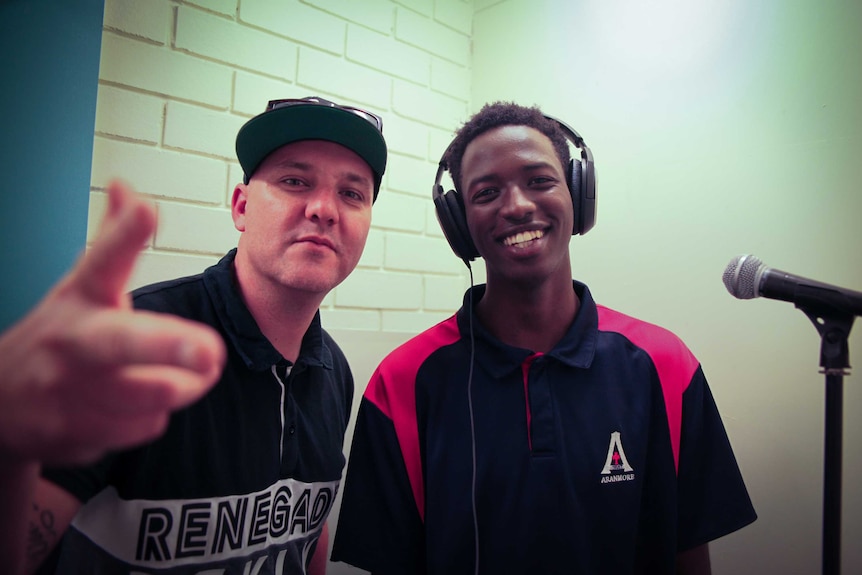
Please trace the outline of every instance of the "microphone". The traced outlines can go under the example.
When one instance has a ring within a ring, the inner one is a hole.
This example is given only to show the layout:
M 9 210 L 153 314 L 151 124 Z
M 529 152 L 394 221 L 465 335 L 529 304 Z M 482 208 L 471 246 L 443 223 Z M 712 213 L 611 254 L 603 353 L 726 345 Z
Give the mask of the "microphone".
M 862 315 L 862 292 L 846 289 L 790 274 L 783 271 L 768 267 L 757 257 L 747 254 L 738 256 L 729 263 L 723 274 L 723 281 L 730 294 L 739 299 L 749 299 L 757 297 L 763 297 L 794 303 L 797 308 L 823 313 L 837 312 L 857 316 Z

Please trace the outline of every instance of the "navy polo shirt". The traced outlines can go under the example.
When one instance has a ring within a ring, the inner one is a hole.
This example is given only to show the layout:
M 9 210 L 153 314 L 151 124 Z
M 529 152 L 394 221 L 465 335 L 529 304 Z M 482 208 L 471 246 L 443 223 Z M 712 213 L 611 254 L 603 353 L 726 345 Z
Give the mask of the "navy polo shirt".
M 378 574 L 417 573 L 452 575 L 473 573 L 478 548 L 480 572 L 489 574 L 558 573 L 673 573 L 676 554 L 743 527 L 756 517 L 711 393 L 698 361 L 676 336 L 661 328 L 596 305 L 585 285 L 573 282 L 582 305 L 565 337 L 546 355 L 508 346 L 492 337 L 473 316 L 471 344 L 468 292 L 464 307 L 456 315 L 412 339 L 386 357 L 372 377 L 359 410 L 332 560 L 344 561 Z M 479 302 L 485 286 L 476 286 L 472 301 Z M 475 426 L 475 464 L 471 433 Z

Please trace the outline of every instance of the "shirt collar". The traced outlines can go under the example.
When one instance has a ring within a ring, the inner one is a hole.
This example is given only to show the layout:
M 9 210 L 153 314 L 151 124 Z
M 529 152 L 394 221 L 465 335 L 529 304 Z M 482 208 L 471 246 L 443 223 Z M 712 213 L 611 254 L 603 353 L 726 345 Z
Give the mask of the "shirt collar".
M 494 377 L 498 378 L 521 367 L 525 360 L 536 352 L 507 345 L 496 338 L 482 325 L 475 313 L 475 308 L 485 292 L 486 284 L 471 287 L 465 294 L 462 308 L 458 311 L 457 320 L 462 337 L 469 340 L 471 323 L 475 340 L 477 362 Z M 573 280 L 573 288 L 581 301 L 574 320 L 563 338 L 545 356 L 575 368 L 589 368 L 595 355 L 598 336 L 598 315 L 595 303 L 588 288 L 585 284 Z
M 269 370 L 272 366 L 286 361 L 263 334 L 251 313 L 245 304 L 239 290 L 234 271 L 235 248 L 229 252 L 215 265 L 204 271 L 203 278 L 204 284 L 212 300 L 219 320 L 229 341 L 240 356 L 248 369 L 255 371 Z M 304 335 L 296 365 L 320 366 L 332 370 L 333 364 L 331 351 L 325 343 L 318 310 Z

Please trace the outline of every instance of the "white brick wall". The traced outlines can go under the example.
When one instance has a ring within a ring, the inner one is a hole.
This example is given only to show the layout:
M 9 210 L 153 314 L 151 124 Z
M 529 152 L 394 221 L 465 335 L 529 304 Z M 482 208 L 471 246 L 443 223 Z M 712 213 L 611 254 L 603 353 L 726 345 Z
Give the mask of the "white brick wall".
M 166 0 L 151 0 L 145 3 L 138 0 L 113 0 L 105 3 L 104 16 L 104 29 L 122 30 L 125 34 L 144 39 L 152 40 L 160 44 L 168 44 L 170 28 L 164 25 L 170 18 L 171 4 Z
M 104 187 L 111 178 L 121 177 L 155 202 L 159 215 L 159 230 L 146 247 L 129 287 L 199 272 L 235 245 L 238 237 L 230 216 L 229 197 L 242 174 L 234 155 L 235 132 L 270 99 L 314 95 L 368 108 L 382 115 L 391 157 L 380 195 L 373 209 L 372 230 L 357 270 L 324 300 L 321 315 L 330 328 L 417 332 L 448 316 L 458 307 L 468 282 L 465 266 L 451 252 L 438 227 L 430 194 L 439 156 L 470 109 L 472 0 L 106 0 L 91 189 L 90 239 L 105 209 Z

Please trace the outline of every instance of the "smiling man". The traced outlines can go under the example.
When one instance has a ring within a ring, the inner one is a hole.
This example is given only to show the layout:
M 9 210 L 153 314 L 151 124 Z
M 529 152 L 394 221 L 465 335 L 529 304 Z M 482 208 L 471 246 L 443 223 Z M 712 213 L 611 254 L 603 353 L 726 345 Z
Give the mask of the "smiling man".
M 332 557 L 382 575 L 409 574 L 709 574 L 708 542 L 749 524 L 756 517 L 700 364 L 679 339 L 666 330 L 597 305 L 585 284 L 573 280 L 568 247 L 572 235 L 588 232 L 594 222 L 595 182 L 591 154 L 575 131 L 537 109 L 500 102 L 486 106 L 460 129 L 440 163 L 451 172 L 456 189 L 443 195 L 439 175 L 434 187 L 437 215 L 451 247 L 466 262 L 480 255 L 486 261 L 487 283 L 470 288 L 458 313 L 414 338 L 385 358 L 371 379 L 359 410 Z M 581 149 L 581 159 L 572 161 L 568 141 Z
M 161 439 L 134 448 L 116 452 L 88 467 L 45 469 L 35 491 L 28 539 L 28 559 L 33 570 L 63 538 L 43 572 L 69 573 L 249 574 L 324 573 L 327 548 L 326 520 L 338 490 L 345 461 L 342 450 L 353 397 L 353 378 L 343 353 L 321 326 L 318 308 L 324 297 L 356 267 L 364 247 L 388 155 L 379 116 L 314 97 L 270 102 L 265 112 L 249 120 L 238 133 L 235 149 L 245 177 L 232 191 L 231 214 L 240 236 L 237 248 L 201 274 L 143 287 L 131 294 L 136 309 L 175 315 L 209 325 L 223 338 L 227 353 L 226 366 L 214 387 L 196 403 L 173 414 Z

